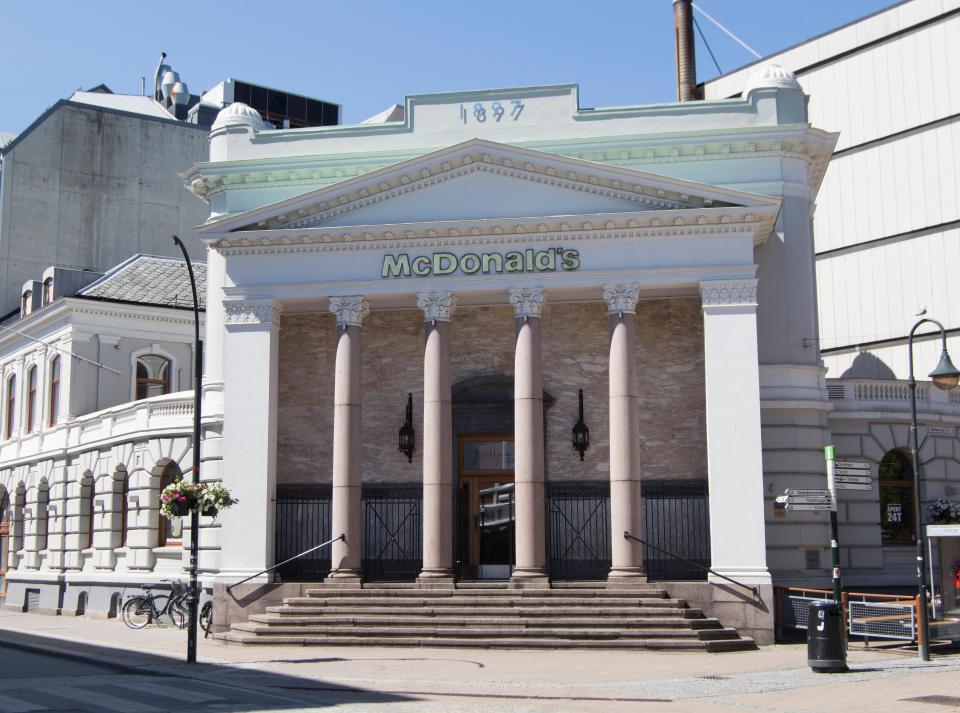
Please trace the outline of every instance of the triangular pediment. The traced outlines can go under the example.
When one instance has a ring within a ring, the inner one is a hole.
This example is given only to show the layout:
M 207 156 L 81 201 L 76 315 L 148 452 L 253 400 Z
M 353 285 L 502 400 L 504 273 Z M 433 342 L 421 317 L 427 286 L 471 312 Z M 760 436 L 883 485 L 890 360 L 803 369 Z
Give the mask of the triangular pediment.
M 449 221 L 523 218 L 541 216 L 585 215 L 735 206 L 769 207 L 780 203 L 776 199 L 640 172 L 482 140 L 472 140 L 289 199 L 209 223 L 200 230 L 205 233 L 241 233 L 246 231 L 327 228 Z

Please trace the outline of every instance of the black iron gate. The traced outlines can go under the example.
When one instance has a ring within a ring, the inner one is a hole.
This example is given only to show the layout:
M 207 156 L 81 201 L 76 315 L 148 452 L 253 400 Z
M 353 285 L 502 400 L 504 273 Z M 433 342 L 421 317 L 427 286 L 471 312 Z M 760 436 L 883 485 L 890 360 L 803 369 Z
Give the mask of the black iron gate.
M 368 581 L 398 581 L 415 579 L 422 567 L 422 528 L 421 524 L 422 490 L 421 486 L 364 486 L 362 495 L 363 503 L 364 544 L 363 565 L 364 578 Z
M 330 500 L 330 486 L 277 486 L 275 515 L 276 519 L 275 560 L 279 563 L 331 539 Z M 322 579 L 331 571 L 330 548 L 326 547 L 316 552 L 278 568 L 277 575 L 281 581 L 317 581 Z
M 547 483 L 548 549 L 550 576 L 556 580 L 592 580 L 605 579 L 611 566 L 609 482 L 568 484 L 556 483 Z
M 668 481 L 647 481 L 642 482 L 644 513 L 644 540 L 706 567 L 710 567 L 709 508 L 707 482 L 702 480 Z M 706 580 L 706 572 L 650 547 L 645 547 L 645 562 L 648 577 L 653 580 Z

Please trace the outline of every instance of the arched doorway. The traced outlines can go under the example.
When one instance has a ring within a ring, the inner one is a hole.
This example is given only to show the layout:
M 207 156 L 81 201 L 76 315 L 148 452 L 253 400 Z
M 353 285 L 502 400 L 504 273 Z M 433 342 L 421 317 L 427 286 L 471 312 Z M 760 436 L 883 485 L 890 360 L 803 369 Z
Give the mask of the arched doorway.
M 506 375 L 485 375 L 470 378 L 457 383 L 452 387 L 453 447 L 457 499 L 455 509 L 456 563 L 459 579 L 509 579 L 514 561 L 514 378 Z M 553 403 L 553 398 L 544 392 L 544 411 Z

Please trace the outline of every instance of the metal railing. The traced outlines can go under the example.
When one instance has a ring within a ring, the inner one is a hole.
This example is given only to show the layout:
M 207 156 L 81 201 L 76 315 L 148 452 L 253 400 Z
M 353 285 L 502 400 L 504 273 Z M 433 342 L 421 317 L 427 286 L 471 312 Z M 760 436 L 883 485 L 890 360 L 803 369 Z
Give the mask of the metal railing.
M 422 568 L 421 514 L 422 508 L 422 486 L 401 486 L 379 487 L 363 487 L 362 496 L 364 540 L 362 566 L 366 581 L 402 581 L 415 579 Z
M 330 545 L 334 542 L 346 539 L 344 533 L 338 536 L 287 559 L 239 581 L 226 586 L 226 591 L 229 592 L 235 587 L 262 575 L 267 573 L 314 552 L 322 548 Z
M 296 554 L 306 550 L 332 537 L 331 514 L 331 488 L 326 485 L 282 485 L 277 488 L 275 504 L 275 523 L 276 531 L 274 560 L 290 562 L 277 572 L 281 581 L 319 581 L 329 573 L 331 566 L 329 554 L 321 553 L 311 558 L 291 559 Z
M 709 505 L 707 482 L 702 480 L 644 480 L 641 487 L 644 531 L 638 534 L 651 543 L 644 554 L 647 577 L 656 580 L 702 580 L 706 578 L 704 567 L 710 566 Z M 662 555 L 657 548 L 678 554 L 682 559 Z M 694 566 L 685 564 L 686 559 L 692 561 Z
M 918 632 L 917 625 L 920 604 L 918 596 L 911 596 L 850 592 L 842 592 L 841 603 L 845 619 L 845 629 L 848 635 L 862 637 L 869 642 L 869 638 L 899 640 L 913 642 L 917 641 Z M 829 590 L 804 588 L 780 588 L 777 598 L 777 623 L 780 628 L 792 628 L 806 631 L 808 626 L 808 611 L 811 601 L 833 601 L 833 592 Z
M 699 563 L 694 562 L 674 553 L 652 544 L 625 531 L 623 535 L 625 539 L 632 540 L 682 561 L 689 565 L 696 567 L 717 577 L 730 582 L 749 591 L 756 597 L 760 598 L 760 593 L 758 588 L 738 581 Z
M 547 492 L 548 536 L 548 557 L 551 578 L 561 580 L 599 580 L 606 577 L 611 565 L 609 482 L 584 484 L 548 484 Z

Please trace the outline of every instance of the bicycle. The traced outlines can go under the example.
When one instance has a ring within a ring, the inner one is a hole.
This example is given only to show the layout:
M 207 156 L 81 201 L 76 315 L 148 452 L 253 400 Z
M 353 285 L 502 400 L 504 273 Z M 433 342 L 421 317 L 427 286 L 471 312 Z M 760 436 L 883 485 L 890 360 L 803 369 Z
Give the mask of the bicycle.
M 204 638 L 207 638 L 211 632 L 212 628 L 212 617 L 213 603 L 211 599 L 203 604 L 200 611 L 198 623 L 204 634 Z
M 152 622 L 161 624 L 161 617 L 166 616 L 174 626 L 182 629 L 186 626 L 189 614 L 189 592 L 181 580 L 162 580 L 171 584 L 171 595 L 159 595 L 152 592 L 153 587 L 145 586 L 146 595 L 132 595 L 124 604 L 121 610 L 121 618 L 129 628 L 140 629 Z

